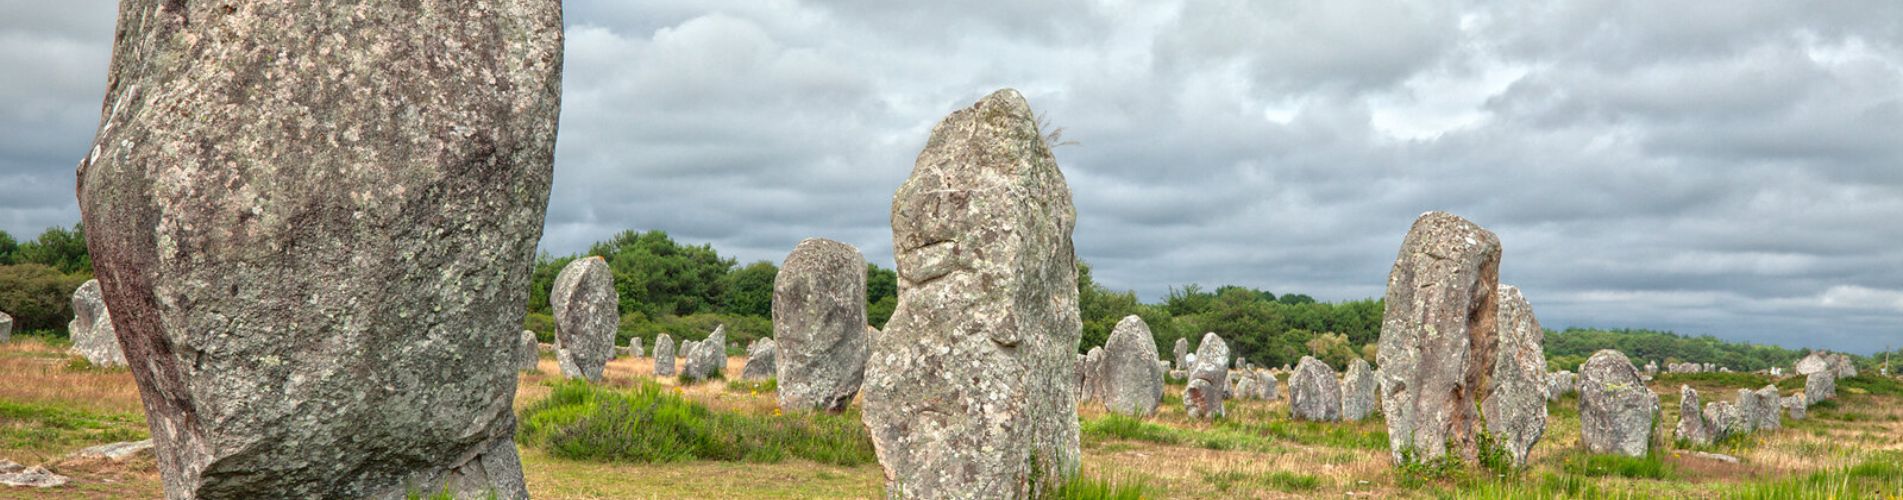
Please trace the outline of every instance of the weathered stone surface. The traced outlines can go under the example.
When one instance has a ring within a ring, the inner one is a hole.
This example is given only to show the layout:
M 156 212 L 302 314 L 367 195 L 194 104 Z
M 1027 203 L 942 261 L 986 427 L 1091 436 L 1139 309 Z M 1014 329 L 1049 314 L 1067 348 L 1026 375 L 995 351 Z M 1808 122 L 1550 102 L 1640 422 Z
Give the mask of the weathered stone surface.
M 560 2 L 511 0 L 413 0 L 400 3 L 122 1 L 97 135 L 77 167 L 77 193 L 90 255 L 144 404 L 167 498 L 379 498 L 420 491 L 505 498 L 526 497 L 514 436 L 515 350 L 548 199 L 561 91 L 562 19 Z
M 0 342 L 5 342 L 9 340 L 13 327 L 14 321 L 12 317 L 3 311 L 0 311 Z
M 1757 420 L 1754 424 L 1755 428 L 1762 431 L 1774 431 L 1781 428 L 1781 398 L 1775 385 L 1768 385 L 1756 391 L 1756 400 L 1760 408 L 1753 413 Z
M 1804 392 L 1806 397 L 1807 404 L 1812 405 L 1836 397 L 1836 377 L 1829 371 L 1811 373 L 1807 378 Z
M 1679 412 L 1679 420 L 1675 428 L 1675 435 L 1677 439 L 1700 445 L 1709 445 L 1715 440 L 1713 427 L 1706 419 L 1701 409 L 1702 407 L 1697 391 L 1687 385 L 1681 385 L 1680 391 L 1681 401 Z
M 898 305 L 883 333 L 874 339 L 864 388 L 865 421 L 886 474 L 888 493 L 913 498 L 965 497 L 996 498 L 1031 496 L 1076 473 L 1079 463 L 1078 425 L 1070 366 L 1081 335 L 1072 234 L 1076 218 L 1068 188 L 1035 123 L 1035 115 L 1017 92 L 1003 89 L 948 117 L 935 128 L 911 175 L 894 196 L 892 219 L 900 289 Z
M 1377 360 L 1381 368 L 1381 397 L 1393 458 L 1398 464 L 1409 449 L 1417 460 L 1433 460 L 1446 454 L 1450 445 L 1466 461 L 1477 459 L 1480 420 L 1477 408 L 1486 388 L 1482 385 L 1495 363 L 1498 297 L 1497 284 L 1501 247 L 1496 235 L 1468 221 L 1444 212 L 1429 212 L 1415 221 L 1405 239 L 1389 276 Z
M 1797 374 L 1807 376 L 1812 374 L 1831 370 L 1831 360 L 1827 357 L 1828 351 L 1814 351 L 1796 363 L 1794 367 Z
M 1659 412 L 1659 399 L 1644 384 L 1638 371 L 1623 353 L 1612 350 L 1597 351 L 1581 368 L 1580 399 L 1581 440 L 1587 450 L 1596 453 L 1614 453 L 1637 457 L 1645 455 L 1649 448 L 1654 423 Z
M 579 374 L 564 373 L 564 377 L 579 377 L 595 382 L 600 381 L 607 361 L 614 356 L 615 337 L 619 322 L 618 306 L 619 300 L 613 283 L 612 270 L 601 256 L 589 256 L 571 261 L 558 274 L 552 286 L 550 300 L 556 327 L 555 337 L 559 355 L 566 352 L 567 362 L 580 370 Z
M 69 333 L 72 343 L 68 354 L 85 358 L 92 364 L 98 366 L 127 366 L 127 359 L 116 336 L 113 321 L 107 305 L 103 298 L 99 281 L 95 279 L 86 282 L 76 289 L 72 298 L 72 307 L 76 316 L 69 324 Z
M 52 472 L 40 466 L 25 466 L 9 460 L 0 459 L 0 484 L 9 487 L 51 488 L 62 486 L 69 482 L 69 478 Z
M 724 325 L 718 325 L 714 331 L 705 339 L 693 343 L 692 347 L 687 350 L 681 376 L 687 379 L 700 380 L 723 377 L 727 359 L 726 352 L 727 344 Z
M 1176 370 L 1180 370 L 1187 371 L 1189 367 L 1188 362 L 1186 357 L 1189 353 L 1189 343 L 1187 338 L 1178 338 L 1174 344 L 1173 353 L 1173 365 Z
M 1746 433 L 1745 417 L 1734 404 L 1723 401 L 1717 401 L 1706 404 L 1703 412 L 1704 419 L 1712 441 L 1717 441 L 1733 435 Z
M 778 370 L 777 361 L 777 342 L 771 338 L 765 338 L 757 341 L 747 348 L 748 357 L 742 370 L 741 378 L 745 380 L 764 380 L 777 377 Z
M 1104 391 L 1103 374 L 1104 349 L 1100 346 L 1090 348 L 1085 357 L 1083 400 L 1094 401 L 1102 401 Z
M 1191 370 L 1188 375 L 1191 385 L 1186 387 L 1184 401 L 1186 414 L 1192 418 L 1218 418 L 1225 414 L 1224 400 L 1226 396 L 1228 385 L 1228 372 L 1226 368 L 1230 353 L 1225 341 L 1215 333 L 1211 332 L 1205 334 L 1195 353 L 1191 357 Z M 1200 390 L 1194 384 L 1199 380 L 1204 382 Z
M 1487 430 L 1508 453 L 1515 466 L 1524 466 L 1532 448 L 1544 434 L 1548 416 L 1545 395 L 1547 388 L 1546 362 L 1543 347 L 1543 331 L 1530 304 L 1516 287 L 1502 284 L 1498 288 L 1498 313 L 1496 322 L 1498 345 L 1497 353 L 1481 410 L 1486 422 Z
M 672 376 L 676 374 L 676 345 L 672 337 L 664 332 L 656 336 L 654 358 L 654 375 L 659 377 Z
M 866 262 L 860 251 L 851 245 L 825 239 L 811 238 L 800 242 L 786 258 L 775 280 L 772 309 L 779 360 L 778 375 L 778 404 L 785 410 L 821 410 L 841 413 L 857 395 L 863 383 L 870 342 L 866 308 Z
M 1124 415 L 1145 416 L 1153 414 L 1161 400 L 1164 390 L 1154 337 L 1142 319 L 1134 314 L 1122 319 L 1114 328 L 1106 342 L 1101 370 L 1104 386 L 1103 400 L 1106 410 Z
M 516 368 L 520 371 L 532 371 L 537 369 L 539 361 L 539 343 L 536 335 L 533 331 L 523 330 L 515 349 Z
M 85 448 L 68 455 L 68 458 L 80 458 L 103 459 L 118 461 L 143 453 L 151 451 L 154 446 L 152 439 L 137 441 L 112 443 Z
M 1761 414 L 1763 406 L 1756 392 L 1746 389 L 1737 389 L 1737 400 L 1735 405 L 1741 417 L 1741 425 L 1734 430 L 1738 433 L 1751 433 L 1756 431 L 1763 418 Z
M 1858 376 L 1858 372 L 1853 359 L 1846 354 L 1838 353 L 1832 353 L 1831 364 L 1831 369 L 1838 379 Z
M 1803 392 L 1799 392 L 1791 396 L 1785 397 L 1781 399 L 1781 405 L 1791 419 L 1796 420 L 1803 420 L 1807 418 L 1807 409 L 1809 405 L 1807 401 L 1807 397 Z
M 1075 355 L 1074 372 L 1074 378 L 1073 395 L 1080 404 L 1087 399 L 1085 392 L 1087 372 L 1087 355 L 1079 353 Z
M 1310 356 L 1305 356 L 1300 359 L 1289 382 L 1290 411 L 1293 418 L 1299 420 L 1324 421 L 1340 421 L 1342 406 L 1342 388 L 1334 370 L 1326 364 Z
M 1350 364 L 1341 381 L 1342 401 L 1341 418 L 1347 421 L 1359 421 L 1373 415 L 1378 381 L 1369 365 L 1364 359 L 1355 359 Z
M 1280 398 L 1279 381 L 1273 373 L 1268 371 L 1264 371 L 1259 373 L 1259 379 L 1263 394 L 1263 399 L 1272 401 Z
M 641 358 L 646 356 L 642 338 L 638 337 L 630 338 L 629 353 L 633 358 Z
M 1231 395 L 1232 399 L 1243 400 L 1255 400 L 1260 399 L 1260 391 L 1254 378 L 1249 375 L 1231 376 L 1235 383 L 1235 388 Z
M 1548 374 L 1547 400 L 1552 401 L 1557 400 L 1562 398 L 1566 395 L 1576 392 L 1577 382 L 1577 375 L 1568 371 L 1562 370 Z

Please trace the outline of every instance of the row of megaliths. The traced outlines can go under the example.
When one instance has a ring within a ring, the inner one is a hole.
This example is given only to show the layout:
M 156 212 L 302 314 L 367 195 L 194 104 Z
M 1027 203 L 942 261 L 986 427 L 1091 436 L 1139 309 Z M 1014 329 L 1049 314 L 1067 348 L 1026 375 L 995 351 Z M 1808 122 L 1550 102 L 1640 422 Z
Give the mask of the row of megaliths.
M 399 498 L 416 491 L 517 499 L 527 495 L 513 437 L 520 332 L 533 260 L 548 201 L 561 93 L 563 31 L 561 2 L 530 0 L 419 0 L 362 4 L 308 1 L 226 3 L 126 0 L 121 7 L 97 135 L 78 166 L 78 195 L 95 272 L 145 407 L 167 498 Z

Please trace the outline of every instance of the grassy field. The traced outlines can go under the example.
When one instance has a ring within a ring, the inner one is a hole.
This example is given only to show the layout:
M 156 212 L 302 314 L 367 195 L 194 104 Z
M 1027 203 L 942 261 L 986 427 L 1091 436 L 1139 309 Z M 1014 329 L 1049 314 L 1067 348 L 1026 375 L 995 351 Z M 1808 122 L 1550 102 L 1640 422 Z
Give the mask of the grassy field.
M 1170 387 L 1159 415 L 1145 420 L 1108 415 L 1093 404 L 1081 409 L 1083 475 L 1054 498 L 1293 498 L 1359 496 L 1410 498 L 1903 498 L 1903 383 L 1866 377 L 1840 381 L 1840 399 L 1813 407 L 1806 421 L 1785 420 L 1783 430 L 1737 438 L 1695 450 L 1672 449 L 1669 432 L 1676 421 L 1678 384 L 1692 385 L 1706 401 L 1735 398 L 1736 388 L 1758 388 L 1772 381 L 1759 375 L 1669 375 L 1651 384 L 1662 395 L 1656 454 L 1636 460 L 1580 453 L 1576 401 L 1570 397 L 1551 404 L 1548 429 L 1524 470 L 1499 473 L 1474 468 L 1422 466 L 1399 471 L 1390 466 L 1383 423 L 1322 424 L 1289 420 L 1286 402 L 1230 401 L 1228 418 L 1214 422 L 1189 421 L 1182 413 L 1179 386 Z M 543 359 L 540 371 L 522 375 L 515 407 L 524 417 L 521 452 L 532 495 L 543 498 L 879 498 L 882 473 L 851 424 L 856 416 L 781 415 L 769 384 L 732 381 L 685 385 L 651 376 L 652 359 L 623 359 L 610 362 L 605 382 L 594 387 L 559 382 L 552 359 Z M 0 346 L 0 457 L 27 464 L 43 464 L 76 480 L 69 486 L 52 490 L 0 489 L 0 498 L 149 498 L 161 495 L 155 465 L 148 457 L 119 462 L 60 459 L 76 449 L 107 442 L 142 439 L 146 431 L 133 381 L 123 370 L 103 370 L 72 363 L 56 343 L 27 337 Z M 618 430 L 662 417 L 671 431 L 667 440 L 630 440 Z M 1736 465 L 1697 457 L 1693 450 L 1729 454 L 1743 459 Z M 738 374 L 744 359 L 732 358 L 727 372 Z

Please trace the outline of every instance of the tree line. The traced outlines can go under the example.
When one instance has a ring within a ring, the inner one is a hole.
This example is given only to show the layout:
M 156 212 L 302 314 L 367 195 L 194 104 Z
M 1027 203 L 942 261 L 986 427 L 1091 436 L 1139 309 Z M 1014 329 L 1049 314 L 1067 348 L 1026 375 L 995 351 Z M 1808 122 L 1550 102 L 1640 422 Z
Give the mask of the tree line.
M 1170 359 L 1176 339 L 1187 339 L 1193 351 L 1205 331 L 1219 334 L 1233 353 L 1261 366 L 1293 365 L 1303 355 L 1312 355 L 1341 370 L 1356 357 L 1373 362 L 1385 304 L 1378 298 L 1324 303 L 1302 293 L 1282 294 L 1230 284 L 1207 289 L 1195 283 L 1172 288 L 1161 301 L 1146 304 L 1132 291 L 1116 291 L 1096 281 L 1089 265 L 1079 262 L 1078 283 L 1082 336 L 1079 353 L 1104 344 L 1115 325 L 1128 315 L 1140 316 L 1151 330 L 1160 354 Z M 764 260 L 742 265 L 706 244 L 683 244 L 661 231 L 625 231 L 592 245 L 586 253 L 557 257 L 545 253 L 536 258 L 524 327 L 548 341 L 554 330 L 548 296 L 560 268 L 582 255 L 601 255 L 612 269 L 621 310 L 620 344 L 639 336 L 649 345 L 660 332 L 678 339 L 702 339 L 718 325 L 727 324 L 729 338 L 740 343 L 772 335 L 771 301 L 778 265 Z M 15 330 L 64 338 L 74 289 L 93 277 L 82 224 L 50 228 L 26 242 L 0 230 L 0 310 L 15 317 Z M 1550 369 L 1574 369 L 1598 349 L 1618 349 L 1638 361 L 1711 363 L 1743 371 L 1790 366 L 1812 350 L 1725 341 L 1709 335 L 1691 336 L 1655 330 L 1570 328 L 1546 331 L 1545 347 Z M 882 329 L 897 305 L 897 275 L 893 269 L 867 264 L 868 321 Z M 1853 356 L 1861 367 L 1875 371 L 1887 354 Z M 1903 348 L 1887 355 L 1903 366 Z

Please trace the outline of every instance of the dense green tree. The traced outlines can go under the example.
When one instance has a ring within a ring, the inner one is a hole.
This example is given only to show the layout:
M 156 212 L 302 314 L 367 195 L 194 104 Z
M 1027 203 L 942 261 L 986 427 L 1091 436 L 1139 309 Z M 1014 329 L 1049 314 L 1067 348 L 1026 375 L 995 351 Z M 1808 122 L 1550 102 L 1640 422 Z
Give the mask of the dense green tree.
M 91 261 L 87 248 L 82 225 L 76 223 L 71 230 L 58 227 L 49 228 L 33 241 L 22 243 L 12 252 L 14 263 L 37 263 L 52 267 L 66 274 L 91 273 Z
M 595 244 L 587 254 L 605 257 L 614 272 L 615 284 L 623 312 L 639 311 L 650 317 L 669 315 L 683 316 L 703 312 L 714 312 L 725 296 L 725 276 L 736 266 L 733 259 L 723 258 L 709 245 L 680 245 L 662 231 L 624 231 L 607 241 Z
M 868 308 L 867 315 L 869 325 L 882 329 L 896 308 L 897 295 L 898 289 L 896 271 L 871 263 L 867 263 L 867 281 L 866 279 Z
M 18 249 L 18 243 L 10 234 L 3 230 L 0 230 L 0 265 L 10 265 L 15 263 L 14 256 Z
M 730 314 L 770 317 L 772 313 L 772 304 L 775 280 L 779 271 L 778 267 L 771 262 L 762 260 L 734 270 L 725 276 L 724 295 L 721 311 Z

